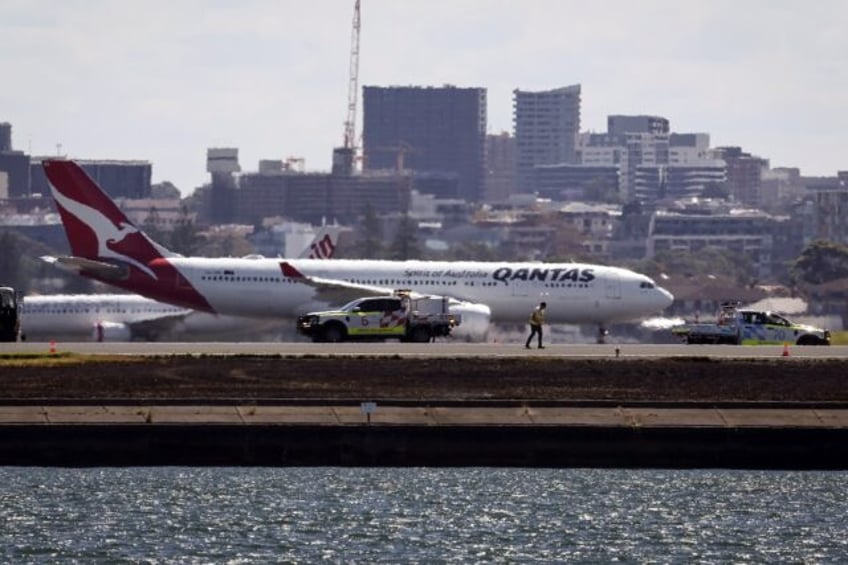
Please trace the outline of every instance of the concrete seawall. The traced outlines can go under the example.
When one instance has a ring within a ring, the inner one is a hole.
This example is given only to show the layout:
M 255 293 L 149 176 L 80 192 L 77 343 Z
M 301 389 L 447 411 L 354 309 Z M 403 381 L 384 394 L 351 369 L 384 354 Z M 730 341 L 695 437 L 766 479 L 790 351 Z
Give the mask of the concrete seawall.
M 630 467 L 797 469 L 848 469 L 848 373 L 844 359 L 717 359 L 711 358 L 609 359 L 493 357 L 432 358 L 324 356 L 180 356 L 140 357 L 62 357 L 31 361 L 12 357 L 0 363 L 0 465 L 74 466 L 227 465 Z
M 749 407 L 732 404 L 711 407 L 582 405 L 540 406 L 500 403 L 496 406 L 444 406 L 407 403 L 403 406 L 378 406 L 369 419 L 358 405 L 146 406 L 8 406 L 0 408 L 0 465 L 77 466 L 213 465 L 226 466 L 456 466 L 732 468 L 771 469 L 848 469 L 848 407 L 827 405 Z

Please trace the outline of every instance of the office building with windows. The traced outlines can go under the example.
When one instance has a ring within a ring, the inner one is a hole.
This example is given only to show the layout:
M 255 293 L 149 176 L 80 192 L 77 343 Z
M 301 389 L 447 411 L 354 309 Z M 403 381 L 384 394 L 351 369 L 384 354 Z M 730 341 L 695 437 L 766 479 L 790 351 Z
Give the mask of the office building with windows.
M 580 128 L 581 88 L 579 84 L 545 91 L 524 91 L 517 88 L 513 94 L 513 115 L 517 154 L 517 192 L 532 192 L 536 191 L 534 167 L 541 165 L 577 164 L 576 147 Z
M 487 118 L 487 92 L 485 88 L 462 88 L 454 86 L 434 87 L 420 87 L 416 86 L 396 87 L 364 86 L 363 91 L 363 172 L 392 169 L 401 174 L 410 171 L 421 173 L 453 174 L 457 176 L 457 197 L 473 202 L 482 200 L 485 174 L 485 149 Z

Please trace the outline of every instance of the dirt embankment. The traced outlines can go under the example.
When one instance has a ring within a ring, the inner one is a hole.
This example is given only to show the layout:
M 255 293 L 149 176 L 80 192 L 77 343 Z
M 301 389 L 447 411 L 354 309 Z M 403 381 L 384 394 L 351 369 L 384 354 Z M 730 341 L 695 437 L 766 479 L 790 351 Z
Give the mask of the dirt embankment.
M 465 358 L 419 359 L 343 357 L 298 358 L 269 357 L 168 357 L 103 361 L 67 360 L 63 365 L 15 364 L 0 360 L 0 403 L 43 400 L 76 400 L 165 401 L 170 400 L 231 401 L 305 399 L 324 400 L 513 400 L 562 401 L 566 400 L 718 402 L 723 401 L 848 402 L 848 365 L 839 360 L 723 360 L 696 358 L 602 360 L 550 358 Z

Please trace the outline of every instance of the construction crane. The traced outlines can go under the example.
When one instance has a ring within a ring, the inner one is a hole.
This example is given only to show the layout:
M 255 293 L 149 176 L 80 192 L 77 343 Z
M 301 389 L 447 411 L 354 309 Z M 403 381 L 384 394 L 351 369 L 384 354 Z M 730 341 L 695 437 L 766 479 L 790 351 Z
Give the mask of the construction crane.
M 353 173 L 354 162 L 356 158 L 356 120 L 358 85 L 360 14 L 360 0 L 355 0 L 351 39 L 349 70 L 348 101 L 347 118 L 345 122 L 343 146 L 335 148 L 333 152 L 333 159 L 332 174 L 337 175 L 349 175 Z
M 359 42 L 361 21 L 360 16 L 360 0 L 356 0 L 355 2 L 352 26 L 349 70 L 348 101 L 347 118 L 345 122 L 344 141 L 344 147 L 355 151 L 356 137 L 356 120 L 358 89 L 359 49 Z

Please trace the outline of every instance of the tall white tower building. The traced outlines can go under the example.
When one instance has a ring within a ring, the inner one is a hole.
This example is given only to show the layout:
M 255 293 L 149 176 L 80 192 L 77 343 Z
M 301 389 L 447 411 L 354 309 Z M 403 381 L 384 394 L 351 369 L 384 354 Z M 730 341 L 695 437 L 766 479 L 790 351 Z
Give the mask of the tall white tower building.
M 513 94 L 513 113 L 515 137 L 517 149 L 517 170 L 518 192 L 532 192 L 534 188 L 533 167 L 539 165 L 554 165 L 568 163 L 577 163 L 575 150 L 580 127 L 581 88 L 579 84 L 552 90 L 533 92 L 516 89 Z

